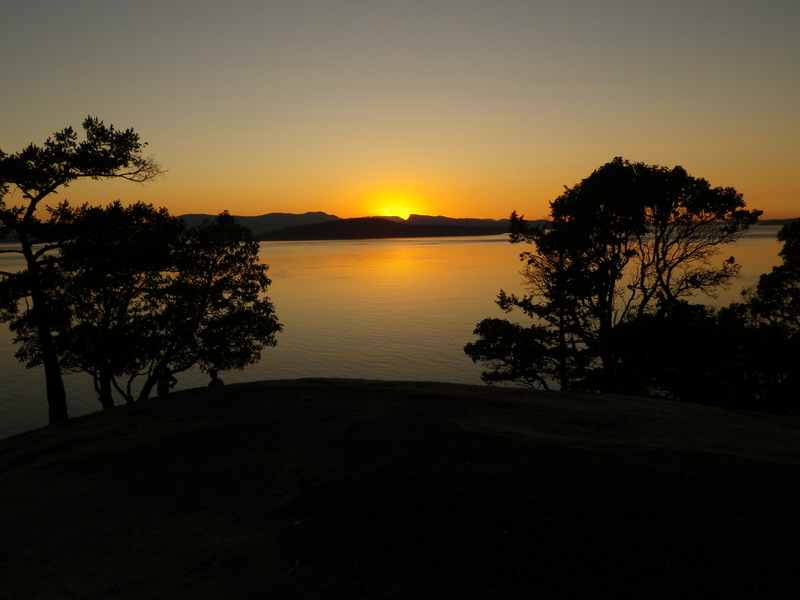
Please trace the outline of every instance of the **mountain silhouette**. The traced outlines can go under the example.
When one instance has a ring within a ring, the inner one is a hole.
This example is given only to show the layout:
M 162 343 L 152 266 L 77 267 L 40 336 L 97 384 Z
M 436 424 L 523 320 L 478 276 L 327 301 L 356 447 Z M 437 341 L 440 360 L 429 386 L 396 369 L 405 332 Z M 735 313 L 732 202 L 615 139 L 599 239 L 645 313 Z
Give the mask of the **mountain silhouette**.
M 404 238 L 429 237 L 491 235 L 508 232 L 508 222 L 490 220 L 486 223 L 474 224 L 461 224 L 459 219 L 451 219 L 444 217 L 430 217 L 430 222 L 422 218 L 423 224 L 417 224 L 419 220 L 398 221 L 390 218 L 376 217 L 357 218 L 333 220 L 304 225 L 299 225 L 257 234 L 258 239 L 264 241 L 312 240 L 351 239 Z
M 299 214 L 287 213 L 270 213 L 258 216 L 233 216 L 237 223 L 249 229 L 261 241 L 355 239 L 398 238 L 495 235 L 508 232 L 509 220 L 458 218 L 412 214 L 407 219 L 397 216 L 373 216 L 343 219 L 328 213 L 319 211 Z M 188 228 L 194 227 L 206 220 L 213 220 L 216 215 L 204 214 L 186 214 L 179 217 Z
M 265 232 L 282 229 L 287 227 L 339 220 L 337 216 L 318 211 L 299 214 L 289 213 L 270 213 L 258 216 L 234 216 L 235 222 L 247 228 L 255 235 Z M 186 214 L 179 217 L 188 229 L 198 226 L 205 220 L 214 220 L 217 215 L 203 214 Z

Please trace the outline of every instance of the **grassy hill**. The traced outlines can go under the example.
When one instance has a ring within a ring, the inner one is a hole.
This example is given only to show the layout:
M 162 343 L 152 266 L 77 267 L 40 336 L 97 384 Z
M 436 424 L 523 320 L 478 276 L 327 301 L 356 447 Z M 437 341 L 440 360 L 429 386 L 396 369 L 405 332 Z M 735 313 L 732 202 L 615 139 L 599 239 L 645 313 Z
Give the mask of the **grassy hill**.
M 193 598 L 795 598 L 799 510 L 800 502 L 800 420 L 739 412 L 635 398 L 570 394 L 534 394 L 526 390 L 443 384 L 346 380 L 300 380 L 265 382 L 186 391 L 0 441 L 0 574 L 4 598 Z

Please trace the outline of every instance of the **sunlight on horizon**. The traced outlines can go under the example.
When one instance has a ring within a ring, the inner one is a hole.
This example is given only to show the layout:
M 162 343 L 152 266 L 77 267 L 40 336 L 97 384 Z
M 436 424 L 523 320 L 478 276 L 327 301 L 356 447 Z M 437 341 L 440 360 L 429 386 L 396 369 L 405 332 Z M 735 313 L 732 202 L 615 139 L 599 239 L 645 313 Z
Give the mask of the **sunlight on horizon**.
M 380 191 L 371 195 L 364 204 L 366 212 L 369 216 L 401 217 L 406 220 L 412 214 L 429 214 L 430 203 L 425 200 L 415 193 L 399 189 L 392 189 Z

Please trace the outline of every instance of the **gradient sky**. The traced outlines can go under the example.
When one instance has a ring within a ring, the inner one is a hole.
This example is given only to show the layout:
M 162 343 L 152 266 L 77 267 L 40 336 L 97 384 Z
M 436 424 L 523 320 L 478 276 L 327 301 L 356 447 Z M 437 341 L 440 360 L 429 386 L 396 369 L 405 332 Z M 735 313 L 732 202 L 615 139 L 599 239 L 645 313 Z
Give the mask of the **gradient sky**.
M 5 0 L 0 21 L 0 149 L 12 153 L 92 114 L 120 128 L 134 127 L 167 174 L 149 184 L 87 182 L 61 192 L 71 203 L 141 200 L 168 207 L 174 214 L 227 211 L 241 215 L 322 210 L 343 217 L 411 212 L 466 217 L 504 218 L 514 209 L 533 219 L 547 215 L 549 201 L 615 156 L 652 164 L 684 166 L 691 174 L 742 192 L 749 207 L 764 209 L 766 218 L 800 217 L 800 2 L 789 0 L 662 1 L 566 0 L 246 1 Z

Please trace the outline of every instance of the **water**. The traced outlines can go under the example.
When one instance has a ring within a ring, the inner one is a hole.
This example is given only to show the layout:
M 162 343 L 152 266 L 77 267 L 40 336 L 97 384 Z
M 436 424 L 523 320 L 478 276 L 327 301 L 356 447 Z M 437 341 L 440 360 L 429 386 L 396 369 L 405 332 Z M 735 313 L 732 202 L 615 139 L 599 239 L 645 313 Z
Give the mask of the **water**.
M 518 253 L 526 248 L 508 243 L 506 235 L 479 237 L 341 241 L 263 242 L 260 257 L 269 265 L 272 284 L 269 293 L 285 331 L 278 335 L 278 347 L 265 349 L 261 362 L 242 371 L 220 373 L 226 383 L 307 377 L 334 377 L 479 383 L 481 366 L 473 364 L 461 348 L 474 338 L 471 330 L 482 318 L 506 315 L 493 303 L 498 291 L 521 292 Z M 39 427 L 48 422 L 42 368 L 27 370 L 16 361 L 9 331 L 4 325 L 0 329 L 0 437 Z M 719 302 L 735 301 L 743 285 L 754 285 L 759 275 L 778 263 L 780 246 L 775 237 L 778 227 L 760 226 L 731 248 L 722 249 L 721 259 L 733 254 L 743 267 L 741 280 L 719 298 Z M 83 374 L 66 376 L 70 415 L 77 416 L 100 409 L 89 377 Z M 208 376 L 196 371 L 178 374 L 177 390 L 207 385 Z M 0 270 L 19 268 L 17 257 L 0 254 Z

